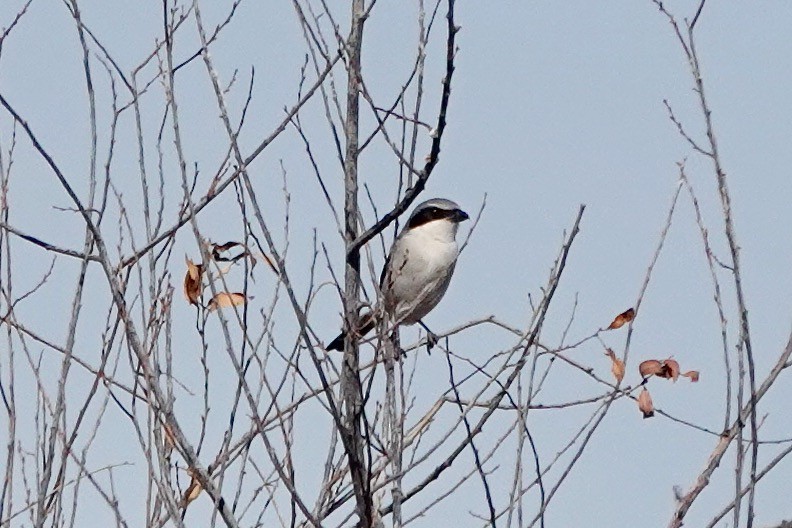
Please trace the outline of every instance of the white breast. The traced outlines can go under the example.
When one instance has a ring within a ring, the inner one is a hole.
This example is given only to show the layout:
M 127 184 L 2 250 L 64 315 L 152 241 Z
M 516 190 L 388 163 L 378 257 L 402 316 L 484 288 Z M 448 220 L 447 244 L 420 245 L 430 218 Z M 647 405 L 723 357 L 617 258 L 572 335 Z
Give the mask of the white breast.
M 458 253 L 458 248 L 455 238 L 457 224 L 443 220 L 437 220 L 402 233 L 392 247 L 384 281 L 382 285 L 386 309 L 395 323 L 413 324 L 424 317 L 439 303 L 448 287 L 455 265 Z

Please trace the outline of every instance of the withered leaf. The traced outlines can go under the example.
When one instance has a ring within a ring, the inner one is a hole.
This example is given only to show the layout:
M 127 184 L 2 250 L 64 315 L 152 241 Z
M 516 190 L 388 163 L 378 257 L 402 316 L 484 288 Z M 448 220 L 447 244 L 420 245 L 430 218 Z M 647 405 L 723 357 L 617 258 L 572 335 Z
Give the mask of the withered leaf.
M 657 360 L 652 359 L 643 361 L 639 365 L 639 373 L 644 379 L 653 375 L 660 375 L 663 371 L 663 366 L 661 362 Z
M 262 260 L 266 262 L 270 269 L 279 277 L 280 275 L 272 259 L 263 253 L 252 253 L 247 246 L 240 242 L 231 241 L 221 244 L 210 244 L 212 257 L 216 262 L 229 262 L 233 264 L 242 259 L 248 257 L 253 268 L 257 265 L 258 260 Z M 233 255 L 228 251 L 237 247 L 241 248 L 240 252 Z
M 208 304 L 208 310 L 213 311 L 219 308 L 223 308 L 227 307 L 240 305 L 245 303 L 247 299 L 244 294 L 236 292 L 218 292 Z
M 644 387 L 638 397 L 638 403 L 639 409 L 643 414 L 644 419 L 654 416 L 654 409 L 652 400 L 649 391 Z
M 213 252 L 222 252 L 237 246 L 241 246 L 241 243 L 233 241 L 230 241 L 223 244 L 213 244 Z
M 203 268 L 202 264 L 195 264 L 191 259 L 186 257 L 187 272 L 184 279 L 184 294 L 189 303 L 195 305 L 199 304 L 202 288 L 202 282 Z
M 692 381 L 690 382 L 698 382 L 699 380 L 699 371 L 691 370 L 681 374 L 682 376 L 687 377 Z
M 193 471 L 190 470 L 191 479 L 190 483 L 188 487 L 185 491 L 182 501 L 183 501 L 183 507 L 185 507 L 199 496 L 202 490 L 201 486 Z
M 663 363 L 663 372 L 660 377 L 671 379 L 676 382 L 680 374 L 680 370 L 679 363 L 675 360 L 668 358 Z
M 215 261 L 222 262 L 235 262 L 247 255 L 247 251 L 245 250 L 236 255 L 221 255 L 231 249 L 238 246 L 243 246 L 240 242 L 230 241 L 223 244 L 212 244 L 212 256 Z
M 663 360 L 658 360 L 652 359 L 644 361 L 639 365 L 639 371 L 642 377 L 647 378 L 653 375 L 665 379 L 670 379 L 676 382 L 680 375 L 690 378 L 694 382 L 698 381 L 699 375 L 699 371 L 689 371 L 682 374 L 679 364 L 676 360 L 670 358 Z
M 605 354 L 607 356 L 611 359 L 612 363 L 611 371 L 617 381 L 617 383 L 621 383 L 624 377 L 625 371 L 625 364 L 621 359 L 617 358 L 615 354 L 612 349 L 608 348 Z
M 635 312 L 634 308 L 630 308 L 615 317 L 608 327 L 607 330 L 617 329 L 632 321 L 635 317 Z
M 189 257 L 185 257 L 185 261 L 187 266 L 187 273 L 191 280 L 196 281 L 200 279 L 203 273 L 201 264 L 195 264 Z

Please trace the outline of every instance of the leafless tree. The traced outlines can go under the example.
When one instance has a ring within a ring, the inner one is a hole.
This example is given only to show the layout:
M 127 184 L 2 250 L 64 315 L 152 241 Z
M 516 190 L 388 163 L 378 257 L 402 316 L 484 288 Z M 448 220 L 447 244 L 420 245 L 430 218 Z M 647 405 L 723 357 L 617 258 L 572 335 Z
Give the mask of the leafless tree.
M 6 440 L 4 482 L 0 496 L 0 526 L 76 526 L 87 522 L 125 526 L 402 526 L 430 519 L 446 504 L 464 504 L 474 526 L 545 526 L 545 514 L 615 404 L 624 402 L 713 437 L 715 446 L 704 470 L 679 498 L 670 526 L 679 526 L 732 444 L 736 464 L 734 494 L 709 525 L 732 513 L 733 525 L 753 526 L 756 485 L 792 448 L 781 442 L 771 462 L 761 467 L 758 404 L 790 363 L 792 339 L 764 379 L 756 373 L 730 195 L 693 36 L 705 2 L 689 21 L 680 22 L 659 2 L 654 2 L 671 24 L 689 64 L 706 129 L 704 140 L 693 137 L 667 104 L 670 120 L 696 154 L 711 160 L 721 203 L 728 259 L 717 257 L 683 161 L 656 247 L 634 305 L 607 325 L 570 337 L 574 308 L 562 336 L 543 336 L 543 326 L 578 237 L 585 206 L 571 220 L 528 318 L 516 327 L 491 314 L 444 331 L 435 349 L 445 360 L 444 382 L 420 391 L 416 381 L 426 339 L 396 345 L 382 328 L 375 337 L 348 340 L 342 354 L 326 351 L 323 320 L 355 328 L 361 309 L 377 303 L 376 269 L 404 214 L 421 194 L 439 162 L 445 129 L 454 125 L 452 97 L 460 33 L 454 0 L 415 1 L 414 42 L 389 52 L 400 55 L 398 77 L 367 71 L 367 44 L 380 7 L 376 1 L 354 0 L 344 8 L 325 1 L 292 0 L 289 26 L 295 42 L 274 42 L 244 24 L 248 6 L 241 0 L 221 2 L 162 0 L 158 14 L 135 13 L 156 29 L 144 49 L 117 49 L 112 33 L 122 31 L 123 17 L 103 19 L 78 0 L 64 0 L 55 18 L 78 44 L 82 99 L 66 102 L 85 122 L 73 125 L 85 148 L 77 154 L 60 150 L 44 119 L 1 87 L 0 181 L 0 316 L 6 340 L 0 366 Z M 713 431 L 651 406 L 646 388 L 656 378 L 698 377 L 664 361 L 628 386 L 624 371 L 639 366 L 629 352 L 633 328 L 680 199 L 686 193 L 694 205 L 722 328 L 724 367 L 728 380 L 723 431 Z M 296 43 L 304 47 L 302 62 L 262 75 L 244 61 L 251 42 L 267 50 Z M 531 431 L 537 413 L 559 413 L 582 409 L 561 445 L 543 446 Z M 31 23 L 35 1 L 28 0 L 0 18 L 0 62 L 21 30 L 51 31 Z M 561 376 L 591 384 L 596 394 L 557 402 L 546 396 L 551 380 Z M 476 362 L 454 348 L 457 335 L 482 331 L 498 336 Z M 279 74 L 294 81 L 288 103 L 269 86 Z M 731 345 L 727 297 L 736 296 L 737 344 Z M 609 354 L 584 361 L 573 352 L 588 347 Z M 246 67 L 226 66 L 230 54 Z M 374 163 L 386 176 L 370 177 Z M 342 243 L 343 261 L 332 256 Z

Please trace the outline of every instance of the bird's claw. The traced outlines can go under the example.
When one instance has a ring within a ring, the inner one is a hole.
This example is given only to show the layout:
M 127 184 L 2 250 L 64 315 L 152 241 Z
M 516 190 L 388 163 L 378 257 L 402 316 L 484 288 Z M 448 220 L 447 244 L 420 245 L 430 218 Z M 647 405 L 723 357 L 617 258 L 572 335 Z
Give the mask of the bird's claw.
M 426 341 L 427 353 L 431 355 L 431 351 L 434 346 L 439 342 L 439 339 L 437 335 L 431 332 L 430 332 L 428 333 L 427 334 Z

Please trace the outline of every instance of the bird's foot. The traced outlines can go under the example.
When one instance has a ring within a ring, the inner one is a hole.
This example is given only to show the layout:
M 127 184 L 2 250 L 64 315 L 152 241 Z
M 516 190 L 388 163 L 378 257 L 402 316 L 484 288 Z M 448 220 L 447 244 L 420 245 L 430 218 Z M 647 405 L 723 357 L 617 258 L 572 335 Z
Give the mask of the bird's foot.
M 427 353 L 431 355 L 431 349 L 440 341 L 437 335 L 429 329 L 427 325 L 423 323 L 420 319 L 418 322 L 423 328 L 426 331 L 427 335 L 426 339 Z
M 427 333 L 426 341 L 427 353 L 431 355 L 431 351 L 434 346 L 436 346 L 439 341 L 438 336 L 432 332 Z

